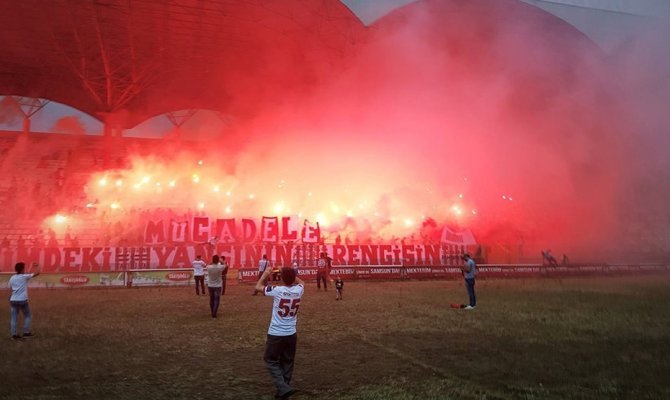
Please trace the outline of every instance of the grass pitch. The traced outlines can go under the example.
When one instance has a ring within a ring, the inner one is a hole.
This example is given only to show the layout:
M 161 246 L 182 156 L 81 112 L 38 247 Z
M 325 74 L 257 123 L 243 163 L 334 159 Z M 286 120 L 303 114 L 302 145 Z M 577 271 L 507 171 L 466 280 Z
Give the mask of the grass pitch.
M 393 282 L 346 282 L 343 301 L 334 301 L 334 289 L 319 292 L 309 283 L 299 312 L 298 339 L 294 385 L 302 391 L 295 399 L 670 399 L 670 275 L 627 278 L 508 280 L 478 280 L 478 309 L 471 311 L 449 309 L 449 303 L 466 301 L 462 282 L 438 281 Z M 272 300 L 251 294 L 251 286 L 229 284 L 218 320 L 209 316 L 207 296 L 195 297 L 194 287 L 84 290 L 31 290 L 34 338 L 18 342 L 9 340 L 8 304 L 4 305 L 0 320 L 6 334 L 0 349 L 0 399 L 273 399 L 274 389 L 262 359 Z

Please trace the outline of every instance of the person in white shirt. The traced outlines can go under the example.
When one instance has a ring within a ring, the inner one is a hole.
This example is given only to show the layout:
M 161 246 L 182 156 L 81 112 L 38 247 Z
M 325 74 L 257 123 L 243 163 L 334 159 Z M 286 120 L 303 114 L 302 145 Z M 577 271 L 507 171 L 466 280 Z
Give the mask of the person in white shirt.
M 15 265 L 16 274 L 9 279 L 9 287 L 11 288 L 10 305 L 10 333 L 13 340 L 22 339 L 22 336 L 17 334 L 18 313 L 22 311 L 24 318 L 23 333 L 23 337 L 28 337 L 33 336 L 30 327 L 32 318 L 28 302 L 28 284 L 29 280 L 40 274 L 40 269 L 37 263 L 32 264 L 34 273 L 28 274 L 24 273 L 26 263 L 20 262 Z
M 258 268 L 258 274 L 259 280 L 263 275 L 264 277 L 264 272 L 273 269 L 268 267 L 272 266 L 267 258 L 267 255 L 263 255 L 261 260 L 259 261 Z M 256 289 L 254 289 L 253 295 L 256 296 L 260 291 Z M 268 273 L 265 278 L 266 280 L 269 276 L 269 273 Z M 264 280 L 263 284 L 264 286 L 266 282 Z
M 205 271 L 206 263 L 202 259 L 201 255 L 197 255 L 195 260 L 192 262 L 194 281 L 195 279 L 195 285 L 196 295 L 200 296 L 200 291 L 202 291 L 202 295 L 206 295 L 204 283 Z
M 266 271 L 270 265 L 270 263 L 268 259 L 267 260 L 267 255 L 263 255 L 261 260 L 259 261 L 258 268 L 258 275 L 259 279 L 263 274 L 265 270 Z
M 287 399 L 297 391 L 290 386 L 293 372 L 297 340 L 297 315 L 304 290 L 304 282 L 296 276 L 295 270 L 291 267 L 283 267 L 281 271 L 282 285 L 265 285 L 266 280 L 271 272 L 271 268 L 266 268 L 263 274 L 259 279 L 255 287 L 258 292 L 262 291 L 266 297 L 273 297 L 273 304 L 270 324 L 268 330 L 264 361 L 277 389 L 276 399 Z
M 222 273 L 224 266 L 218 261 L 220 260 L 218 255 L 214 255 L 212 258 L 212 264 L 207 266 L 208 282 L 208 286 L 210 301 L 211 318 L 217 318 L 217 314 L 220 302 L 222 287 Z

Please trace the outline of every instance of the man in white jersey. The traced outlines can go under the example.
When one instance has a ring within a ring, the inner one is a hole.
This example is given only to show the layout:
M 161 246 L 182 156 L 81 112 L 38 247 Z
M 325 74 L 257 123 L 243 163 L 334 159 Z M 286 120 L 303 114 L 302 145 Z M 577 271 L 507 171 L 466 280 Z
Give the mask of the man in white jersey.
M 34 273 L 28 274 L 24 273 L 26 263 L 20 262 L 15 265 L 16 274 L 9 279 L 9 287 L 11 288 L 10 305 L 10 333 L 13 340 L 21 339 L 23 336 L 17 334 L 18 313 L 22 311 L 24 318 L 23 337 L 28 337 L 33 336 L 30 330 L 31 314 L 28 302 L 28 283 L 30 279 L 40 274 L 40 269 L 36 262 L 32 264 Z
M 205 271 L 206 264 L 201 255 L 197 255 L 195 260 L 192 262 L 193 272 L 195 284 L 196 295 L 200 296 L 200 291 L 202 291 L 202 295 L 206 295 L 204 283 Z
M 268 331 L 264 361 L 277 389 L 276 399 L 287 399 L 297 391 L 290 386 L 293 371 L 297 340 L 297 315 L 304 290 L 304 282 L 296 276 L 295 270 L 291 267 L 283 267 L 281 271 L 282 284 L 264 286 L 267 278 L 271 272 L 271 268 L 266 268 L 256 285 L 256 291 L 262 291 L 266 297 L 273 297 L 273 305 L 271 319 Z

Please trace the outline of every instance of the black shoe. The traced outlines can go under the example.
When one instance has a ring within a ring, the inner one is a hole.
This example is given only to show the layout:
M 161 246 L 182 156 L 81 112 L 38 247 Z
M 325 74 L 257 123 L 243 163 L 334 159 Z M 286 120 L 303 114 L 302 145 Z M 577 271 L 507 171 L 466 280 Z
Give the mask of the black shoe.
M 26 332 L 28 333 L 24 333 L 23 336 L 24 337 L 35 337 L 33 336 L 35 335 L 30 332 Z
M 22 340 L 22 337 L 19 335 L 14 335 L 10 338 L 13 340 Z

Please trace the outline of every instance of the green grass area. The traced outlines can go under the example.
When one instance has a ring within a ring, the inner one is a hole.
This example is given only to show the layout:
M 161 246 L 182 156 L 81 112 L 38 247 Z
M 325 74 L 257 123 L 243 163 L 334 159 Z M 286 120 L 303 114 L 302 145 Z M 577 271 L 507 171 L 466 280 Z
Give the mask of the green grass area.
M 319 292 L 309 284 L 299 313 L 298 346 L 294 383 L 303 393 L 294 398 L 340 399 L 670 399 L 670 275 L 629 278 L 506 280 L 478 280 L 478 308 L 470 311 L 449 308 L 449 303 L 464 302 L 467 296 L 461 282 L 433 281 L 409 282 L 347 282 L 343 301 L 334 301 L 334 291 Z M 31 290 L 35 337 L 20 342 L 10 341 L 7 302 L 0 317 L 6 333 L 0 347 L 0 399 L 273 399 L 274 389 L 262 359 L 272 300 L 251 294 L 251 286 L 231 285 L 223 298 L 220 318 L 210 318 L 207 297 L 196 297 L 192 288 L 155 288 L 83 290 Z

